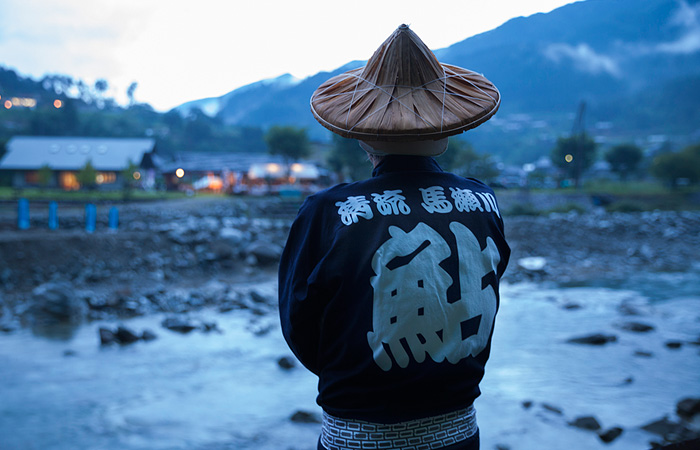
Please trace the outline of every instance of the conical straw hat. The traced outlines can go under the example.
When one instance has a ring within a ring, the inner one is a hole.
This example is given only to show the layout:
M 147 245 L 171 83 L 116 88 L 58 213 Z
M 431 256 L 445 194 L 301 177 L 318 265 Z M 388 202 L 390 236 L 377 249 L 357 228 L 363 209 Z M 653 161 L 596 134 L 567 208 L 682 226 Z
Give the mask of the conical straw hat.
M 364 67 L 352 70 L 329 79 L 318 88 L 311 97 L 311 110 L 317 120 L 328 129 L 342 136 L 367 141 L 392 141 L 401 142 L 444 138 L 478 126 L 495 114 L 500 104 L 500 94 L 496 87 L 482 75 L 459 67 L 440 63 L 432 52 L 407 25 L 401 25 L 375 52 Z

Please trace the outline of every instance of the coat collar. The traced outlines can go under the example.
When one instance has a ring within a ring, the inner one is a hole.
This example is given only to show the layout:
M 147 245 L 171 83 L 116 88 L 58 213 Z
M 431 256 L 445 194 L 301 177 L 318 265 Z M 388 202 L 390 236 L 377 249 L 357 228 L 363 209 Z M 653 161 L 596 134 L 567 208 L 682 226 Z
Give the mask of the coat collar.
M 431 157 L 421 156 L 395 155 L 387 155 L 383 159 L 372 172 L 373 177 L 388 173 L 399 172 L 443 172 L 443 170 L 439 165 L 436 160 Z

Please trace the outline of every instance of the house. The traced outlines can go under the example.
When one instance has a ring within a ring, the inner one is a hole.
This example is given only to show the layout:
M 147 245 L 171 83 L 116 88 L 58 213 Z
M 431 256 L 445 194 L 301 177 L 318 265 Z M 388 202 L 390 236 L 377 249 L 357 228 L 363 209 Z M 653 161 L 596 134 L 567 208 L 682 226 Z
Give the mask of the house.
M 75 190 L 80 188 L 78 173 L 90 163 L 96 172 L 96 187 L 102 190 L 119 189 L 124 186 L 124 171 L 134 164 L 138 169 L 133 175 L 145 188 L 154 187 L 156 179 L 156 171 L 160 162 L 155 152 L 155 140 L 148 138 L 106 138 L 72 137 L 17 136 L 10 139 L 6 145 L 6 153 L 0 161 L 0 172 L 10 172 L 12 185 L 16 188 L 34 187 L 44 185 L 48 187 L 57 187 L 67 190 Z M 46 168 L 50 169 L 50 176 L 48 180 L 41 180 L 40 172 Z
M 274 192 L 273 186 L 295 184 L 307 186 L 318 181 L 322 176 L 320 169 L 314 164 L 297 162 L 288 166 L 281 157 L 260 153 L 192 153 L 182 152 L 175 155 L 173 160 L 163 165 L 161 171 L 167 188 L 171 190 L 206 190 L 218 192 L 237 193 L 270 193 Z

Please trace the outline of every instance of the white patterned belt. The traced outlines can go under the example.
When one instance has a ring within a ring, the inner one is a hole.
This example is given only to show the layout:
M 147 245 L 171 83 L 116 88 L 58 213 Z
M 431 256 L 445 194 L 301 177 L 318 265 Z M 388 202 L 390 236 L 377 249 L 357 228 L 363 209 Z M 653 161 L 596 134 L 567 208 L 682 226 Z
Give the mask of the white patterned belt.
M 334 417 L 324 411 L 321 435 L 321 443 L 328 450 L 373 449 L 429 450 L 441 448 L 461 442 L 473 436 L 477 431 L 476 412 L 473 405 L 467 408 L 441 415 L 393 424 L 382 424 Z

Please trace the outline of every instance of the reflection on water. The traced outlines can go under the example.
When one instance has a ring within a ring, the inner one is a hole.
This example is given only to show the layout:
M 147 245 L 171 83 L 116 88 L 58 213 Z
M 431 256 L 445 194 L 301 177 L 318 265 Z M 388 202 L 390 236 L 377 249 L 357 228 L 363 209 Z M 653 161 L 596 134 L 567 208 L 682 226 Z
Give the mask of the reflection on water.
M 70 341 L 74 338 L 80 327 L 79 324 L 70 324 L 51 322 L 46 323 L 38 323 L 32 324 L 30 328 L 33 334 L 37 337 L 61 341 Z
M 98 327 L 119 325 L 105 322 L 64 329 L 23 330 L 0 336 L 0 449 L 264 449 L 314 449 L 319 426 L 292 423 L 289 418 L 298 410 L 319 412 L 315 404 L 316 378 L 299 366 L 288 372 L 278 366 L 277 359 L 290 354 L 282 338 L 275 316 L 256 316 L 244 310 L 222 314 L 205 310 L 196 317 L 217 322 L 222 334 L 196 332 L 184 336 L 159 327 L 163 316 L 142 317 L 123 322 L 138 333 L 147 328 L 159 334 L 158 340 L 125 346 L 99 347 Z M 700 394 L 700 357 L 697 346 L 687 344 L 673 351 L 665 346 L 666 340 L 695 341 L 700 333 L 700 274 L 640 276 L 614 286 L 594 285 L 562 288 L 523 284 L 503 287 L 501 308 L 494 333 L 492 354 L 477 407 L 484 449 L 501 445 L 517 450 L 552 448 L 643 450 L 654 437 L 638 427 L 674 412 L 678 399 Z M 620 425 L 626 431 L 612 445 L 603 444 L 595 433 L 579 430 L 566 425 L 577 417 L 594 415 L 605 429 Z M 599 348 L 565 343 L 571 337 L 598 332 L 617 335 L 617 341 Z M 619 324 L 633 320 L 654 326 L 650 333 L 633 333 L 619 329 Z M 258 333 L 271 326 L 269 334 Z

